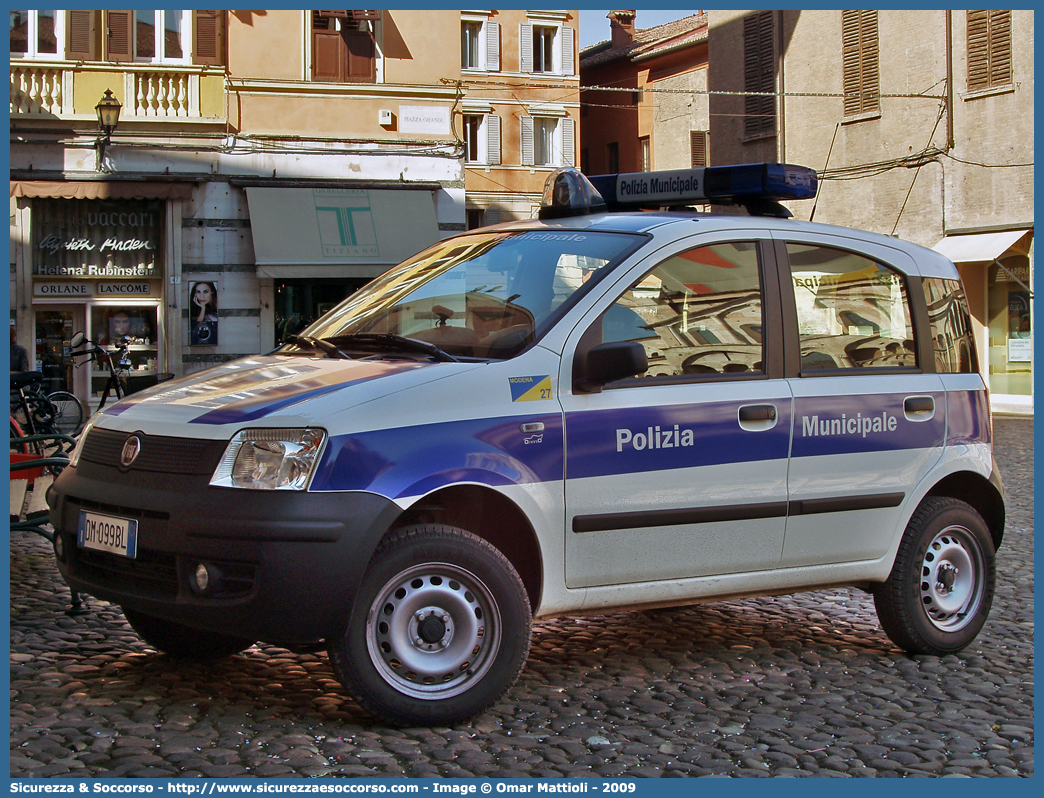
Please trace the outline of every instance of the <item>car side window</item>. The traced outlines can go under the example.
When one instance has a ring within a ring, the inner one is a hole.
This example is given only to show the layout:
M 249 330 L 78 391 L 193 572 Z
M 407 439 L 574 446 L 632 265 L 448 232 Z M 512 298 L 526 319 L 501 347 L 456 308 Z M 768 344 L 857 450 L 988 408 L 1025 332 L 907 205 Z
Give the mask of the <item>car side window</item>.
M 914 368 L 918 365 L 905 278 L 888 266 L 852 252 L 822 246 L 788 243 L 787 249 L 791 266 L 799 327 L 802 374 L 833 370 L 867 370 L 879 368 Z
M 646 350 L 650 366 L 641 378 L 717 375 L 764 374 L 762 297 L 757 243 L 752 240 L 709 245 L 690 249 L 668 258 L 628 288 L 602 316 L 602 342 L 638 341 Z

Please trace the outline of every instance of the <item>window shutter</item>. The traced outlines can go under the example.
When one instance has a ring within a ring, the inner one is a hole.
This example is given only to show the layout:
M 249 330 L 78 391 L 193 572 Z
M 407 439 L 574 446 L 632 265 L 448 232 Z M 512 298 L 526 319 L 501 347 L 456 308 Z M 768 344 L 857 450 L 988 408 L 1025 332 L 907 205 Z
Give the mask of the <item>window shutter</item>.
M 485 123 L 487 138 L 487 164 L 501 164 L 501 143 L 500 116 L 491 114 L 486 116 Z
M 707 145 L 708 131 L 690 131 L 690 164 L 692 168 L 701 168 L 708 166 L 707 149 Z
M 1011 15 L 1011 10 L 990 10 L 989 15 L 989 58 L 990 62 L 989 79 L 991 86 L 1005 85 L 1011 83 L 1012 79 Z
M 574 75 L 574 28 L 567 26 L 563 26 L 561 30 L 561 53 L 562 75 Z
M 485 22 L 486 44 L 486 71 L 500 71 L 500 66 L 499 35 L 499 23 L 491 21 Z
M 533 73 L 533 28 L 532 24 L 520 24 L 519 46 L 520 58 L 520 71 L 526 73 Z
M 313 79 L 322 82 L 338 82 L 342 80 L 340 63 L 341 55 L 341 37 L 339 32 L 334 30 L 321 30 L 313 29 L 313 46 L 312 50 L 313 66 Z
M 980 10 L 967 12 L 968 90 L 973 91 L 1009 84 L 1012 80 L 1011 21 L 1011 12 L 1007 10 Z
M 876 11 L 842 11 L 842 39 L 844 114 L 851 115 L 880 109 L 878 21 Z
M 207 10 L 195 10 L 193 14 L 193 44 L 192 63 L 199 65 L 223 65 L 224 57 L 225 11 Z
M 488 225 L 499 224 L 501 221 L 501 209 L 490 207 L 485 210 L 485 224 Z
M 112 61 L 128 61 L 133 59 L 133 53 L 132 16 L 134 12 L 128 11 L 105 11 L 105 60 Z
M 567 166 L 574 166 L 575 162 L 575 124 L 572 118 L 567 117 L 560 120 L 560 124 L 562 135 L 562 165 Z
M 67 21 L 66 57 L 70 60 L 88 61 L 97 59 L 95 45 L 96 41 L 98 12 L 87 10 L 71 10 L 66 12 Z
M 526 115 L 521 118 L 521 153 L 522 165 L 529 166 L 534 165 L 534 118 Z
M 761 11 L 744 18 L 744 81 L 745 91 L 751 94 L 745 97 L 744 110 L 744 135 L 753 135 L 761 133 L 771 133 L 775 131 L 775 96 L 759 96 L 760 93 L 775 92 L 775 76 L 772 11 Z
M 341 31 L 347 50 L 347 69 L 346 82 L 362 83 L 375 82 L 376 76 L 375 68 L 376 62 L 376 55 L 374 38 L 370 32 Z

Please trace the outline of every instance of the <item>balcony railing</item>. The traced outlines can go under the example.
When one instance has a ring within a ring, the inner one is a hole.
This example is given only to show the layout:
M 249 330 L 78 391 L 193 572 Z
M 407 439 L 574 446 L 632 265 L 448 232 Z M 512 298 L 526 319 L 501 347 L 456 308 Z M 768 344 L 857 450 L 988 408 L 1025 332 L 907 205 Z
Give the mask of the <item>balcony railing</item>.
M 63 89 L 63 69 L 45 66 L 11 66 L 11 86 L 10 115 L 48 115 L 59 116 L 63 111 L 63 102 L 65 93 Z
M 124 104 L 123 117 L 131 119 L 168 120 L 200 120 L 200 76 L 206 69 L 192 66 L 124 63 L 115 64 L 57 62 L 35 63 L 25 60 L 16 60 L 11 63 L 10 113 L 12 117 L 42 117 L 85 118 L 94 116 L 94 107 L 73 108 L 73 86 L 77 77 L 91 73 L 118 72 L 123 74 L 112 87 Z

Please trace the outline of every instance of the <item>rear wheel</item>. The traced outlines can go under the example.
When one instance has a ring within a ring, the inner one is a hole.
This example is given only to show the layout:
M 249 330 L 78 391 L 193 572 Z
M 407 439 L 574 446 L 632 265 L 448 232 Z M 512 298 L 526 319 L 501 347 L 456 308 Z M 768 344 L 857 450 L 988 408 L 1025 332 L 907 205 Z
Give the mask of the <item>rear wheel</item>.
M 925 500 L 911 518 L 900 545 L 892 571 L 887 581 L 874 589 L 875 606 L 882 626 L 893 642 L 912 653 L 943 655 L 960 651 L 974 640 L 989 614 L 995 589 L 995 552 L 991 536 L 981 516 L 968 503 L 948 497 L 933 497 Z
M 198 629 L 124 608 L 123 612 L 129 624 L 144 641 L 161 651 L 174 657 L 202 661 L 207 661 L 223 658 L 237 653 L 253 645 L 253 640 Z
M 70 436 L 75 436 L 81 429 L 84 414 L 82 406 L 74 395 L 65 391 L 59 391 L 47 395 L 48 400 L 54 405 L 55 410 L 53 424 L 57 432 Z
M 502 553 L 485 541 L 461 529 L 439 525 L 406 528 L 392 534 L 376 551 L 365 575 L 345 634 L 328 644 L 336 675 L 362 705 L 378 716 L 400 724 L 452 724 L 476 715 L 491 706 L 517 679 L 528 653 L 531 628 L 531 612 L 526 591 L 515 569 Z

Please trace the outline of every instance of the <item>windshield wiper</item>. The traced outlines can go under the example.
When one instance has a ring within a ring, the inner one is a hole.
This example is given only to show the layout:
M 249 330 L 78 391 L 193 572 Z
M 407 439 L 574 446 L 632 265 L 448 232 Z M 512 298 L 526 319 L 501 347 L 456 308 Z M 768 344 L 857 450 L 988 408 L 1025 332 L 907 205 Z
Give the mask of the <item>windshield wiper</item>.
M 284 340 L 289 343 L 297 345 L 303 344 L 313 349 L 320 349 L 328 355 L 345 359 L 351 359 L 349 355 L 340 350 L 337 346 L 323 339 L 314 338 L 309 336 L 291 335 Z
M 352 333 L 347 335 L 337 336 L 338 340 L 345 342 L 368 344 L 380 347 L 388 347 L 402 351 L 415 352 L 427 355 L 440 362 L 462 362 L 442 349 L 435 344 L 390 333 Z

